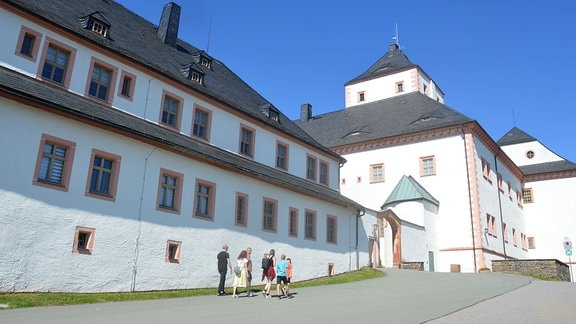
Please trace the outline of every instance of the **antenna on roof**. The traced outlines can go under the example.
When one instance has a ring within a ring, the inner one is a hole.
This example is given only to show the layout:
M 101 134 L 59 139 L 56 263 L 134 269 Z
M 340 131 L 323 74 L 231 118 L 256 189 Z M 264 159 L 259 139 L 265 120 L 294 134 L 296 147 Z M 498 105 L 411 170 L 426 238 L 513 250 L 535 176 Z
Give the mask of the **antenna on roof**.
M 395 35 L 392 38 L 392 40 L 394 40 L 396 45 L 399 47 L 399 38 L 398 27 L 398 23 L 396 23 L 395 31 Z
M 209 27 L 208 34 L 208 38 L 207 42 L 206 53 L 209 54 L 209 47 L 210 43 L 211 31 L 212 18 L 210 17 Z

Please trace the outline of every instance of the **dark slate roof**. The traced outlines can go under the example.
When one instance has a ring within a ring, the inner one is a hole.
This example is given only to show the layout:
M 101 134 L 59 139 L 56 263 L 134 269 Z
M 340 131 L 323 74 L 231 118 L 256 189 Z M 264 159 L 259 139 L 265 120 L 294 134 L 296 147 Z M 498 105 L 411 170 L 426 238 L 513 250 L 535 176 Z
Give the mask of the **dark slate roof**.
M 404 175 L 400 180 L 389 196 L 385 202 L 381 207 L 382 210 L 387 206 L 391 204 L 402 202 L 420 200 L 424 200 L 428 201 L 437 206 L 439 205 L 439 201 L 435 198 L 422 186 L 411 176 Z
M 158 26 L 142 18 L 114 1 L 102 0 L 79 1 L 61 0 L 40 1 L 36 0 L 3 0 L 6 2 L 61 28 L 65 29 L 77 35 L 155 71 L 231 106 L 240 112 L 270 125 L 285 133 L 311 145 L 336 159 L 341 159 L 339 155 L 323 147 L 307 134 L 300 129 L 286 116 L 280 112 L 279 123 L 269 118 L 261 112 L 261 107 L 270 103 L 229 69 L 225 64 L 212 57 L 212 63 L 210 69 L 198 63 L 199 54 L 204 52 L 181 39 L 177 40 L 176 47 L 164 43 L 157 34 Z M 97 14 L 99 19 L 103 19 L 110 24 L 109 34 L 107 38 L 83 28 L 83 19 L 92 14 Z M 200 84 L 185 77 L 183 69 L 192 65 L 204 73 L 204 83 Z M 158 8 L 159 18 L 163 8 Z M 185 13 L 191 11 L 181 10 Z
M 374 140 L 421 131 L 425 131 L 474 121 L 466 116 L 418 92 L 414 92 L 403 95 L 351 107 L 341 110 L 316 116 L 307 121 L 294 121 L 301 127 L 322 144 L 330 148 L 351 144 Z
M 533 175 L 551 173 L 555 172 L 574 171 L 576 170 L 576 163 L 571 162 L 567 160 L 560 160 L 562 161 L 557 161 L 538 164 L 529 165 L 521 166 L 519 167 L 523 174 L 528 176 Z
M 311 196 L 343 206 L 356 208 L 358 210 L 364 209 L 361 205 L 342 195 L 337 191 L 275 169 L 179 133 L 119 110 L 62 89 L 45 82 L 18 73 L 4 67 L 0 67 L 0 95 L 21 100 L 28 100 L 48 111 L 89 123 L 96 123 L 110 130 L 137 138 L 144 142 L 178 152 L 183 155 L 241 174 L 303 194 Z
M 394 44 L 389 46 L 389 51 L 363 73 L 355 78 L 346 83 L 346 85 L 355 83 L 395 73 L 412 68 L 418 67 L 418 65 L 412 63 L 396 44 Z
M 503 146 L 522 143 L 533 142 L 538 140 L 523 131 L 516 127 L 513 127 L 512 129 L 496 142 L 499 146 Z

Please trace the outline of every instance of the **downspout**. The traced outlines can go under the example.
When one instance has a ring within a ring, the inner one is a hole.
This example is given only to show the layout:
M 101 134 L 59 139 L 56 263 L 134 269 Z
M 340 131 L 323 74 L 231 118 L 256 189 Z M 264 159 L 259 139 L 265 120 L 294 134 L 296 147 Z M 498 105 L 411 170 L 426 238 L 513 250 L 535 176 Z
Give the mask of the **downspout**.
M 134 255 L 132 275 L 131 292 L 134 292 L 136 288 L 136 283 L 137 269 L 139 253 L 139 243 L 141 235 L 142 221 L 142 209 L 143 205 L 146 176 L 148 159 L 157 148 L 156 147 L 146 156 L 145 160 L 140 198 L 138 216 L 138 231 L 135 243 L 135 250 Z
M 460 128 L 462 133 L 461 135 L 463 139 L 465 152 L 466 169 L 467 177 L 467 181 L 469 201 L 469 206 L 471 226 L 473 255 L 474 265 L 474 272 L 477 272 L 477 267 L 476 250 L 474 230 L 473 212 L 471 192 L 470 176 L 469 169 L 468 156 L 467 152 L 468 152 L 466 141 L 465 134 L 462 124 L 461 123 Z
M 499 187 L 500 185 L 499 181 L 497 184 L 498 188 L 497 189 L 499 206 L 499 210 L 501 226 L 502 240 L 503 251 L 505 259 L 506 261 L 507 259 L 506 246 L 504 238 L 504 229 L 503 216 L 500 189 Z M 495 170 L 498 175 L 498 166 L 497 157 L 499 156 L 500 152 L 498 152 L 494 157 Z
M 359 218 L 365 215 L 365 210 L 357 210 L 356 225 L 356 238 L 355 242 L 356 262 L 356 269 L 357 271 L 360 270 L 359 251 L 359 232 L 358 234 L 359 226 Z

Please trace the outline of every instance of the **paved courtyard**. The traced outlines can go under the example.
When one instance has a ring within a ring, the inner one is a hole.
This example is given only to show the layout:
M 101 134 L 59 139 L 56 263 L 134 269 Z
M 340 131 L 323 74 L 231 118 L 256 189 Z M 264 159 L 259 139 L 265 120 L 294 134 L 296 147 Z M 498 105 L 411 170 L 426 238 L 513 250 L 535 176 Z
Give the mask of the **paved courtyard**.
M 352 323 L 504 323 L 576 323 L 576 284 L 565 282 L 547 282 L 521 276 L 498 273 L 465 274 L 461 273 L 434 273 L 392 269 L 386 269 L 387 277 L 346 284 L 295 289 L 293 299 L 265 298 L 261 295 L 234 299 L 230 296 L 210 296 L 144 301 L 17 309 L 0 311 L 0 323 L 84 323 L 256 323 Z

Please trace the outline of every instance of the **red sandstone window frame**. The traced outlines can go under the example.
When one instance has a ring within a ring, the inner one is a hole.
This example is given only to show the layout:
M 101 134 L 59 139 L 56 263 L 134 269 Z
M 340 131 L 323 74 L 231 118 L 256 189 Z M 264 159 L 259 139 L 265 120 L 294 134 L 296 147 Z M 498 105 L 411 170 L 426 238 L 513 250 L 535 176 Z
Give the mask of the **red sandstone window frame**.
M 76 49 L 69 46 L 63 43 L 51 38 L 47 36 L 45 39 L 41 57 L 38 66 L 38 70 L 37 74 L 40 79 L 50 82 L 55 85 L 59 86 L 65 89 L 69 88 L 72 73 L 75 61 L 76 53 Z M 43 70 L 46 63 L 46 56 L 49 48 L 53 48 L 59 51 L 67 54 L 67 59 L 65 67 L 64 65 L 64 70 L 62 82 L 57 82 L 51 78 L 47 78 L 43 76 Z
M 158 190 L 157 195 L 156 210 L 173 214 L 180 215 L 181 204 L 183 183 L 184 179 L 184 175 L 180 173 L 162 168 L 161 167 L 160 171 L 158 183 Z M 170 189 L 174 190 L 173 194 L 172 203 L 171 205 L 166 205 L 164 199 L 162 199 L 162 195 L 164 188 L 167 193 Z M 175 184 L 163 183 L 163 177 L 171 178 L 175 179 Z
M 39 147 L 33 179 L 33 185 L 36 185 L 52 189 L 55 189 L 67 192 L 70 185 L 71 172 L 73 164 L 76 146 L 76 143 L 46 134 L 42 134 Z M 61 180 L 58 182 L 54 182 L 39 178 L 41 169 L 45 155 L 44 148 L 46 144 L 64 147 L 66 150 L 62 167 L 61 176 Z
M 327 214 L 326 223 L 326 242 L 330 244 L 337 244 L 338 240 L 338 220 L 336 216 L 328 215 Z
M 77 254 L 83 254 L 90 255 L 93 253 L 93 249 L 95 237 L 95 228 L 84 227 L 80 226 L 76 226 L 73 246 L 72 253 Z
M 168 240 L 166 245 L 165 262 L 168 263 L 174 263 L 179 264 L 181 259 L 182 242 L 178 241 L 170 240 Z
M 36 62 L 37 61 L 40 45 L 42 38 L 42 34 L 26 26 L 22 26 L 20 32 L 15 51 L 16 55 L 31 61 Z M 32 43 L 27 52 L 24 51 L 24 45 L 25 39 L 30 39 Z

